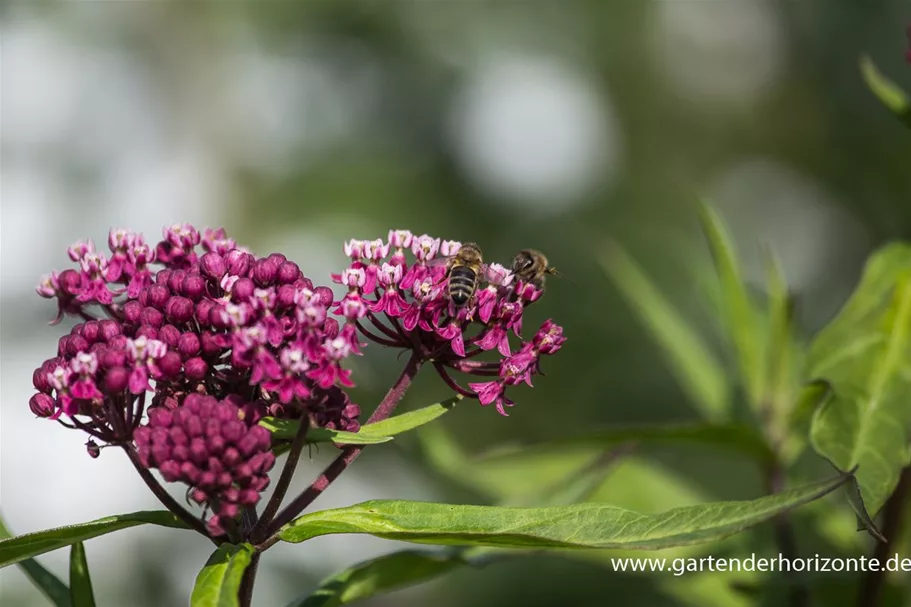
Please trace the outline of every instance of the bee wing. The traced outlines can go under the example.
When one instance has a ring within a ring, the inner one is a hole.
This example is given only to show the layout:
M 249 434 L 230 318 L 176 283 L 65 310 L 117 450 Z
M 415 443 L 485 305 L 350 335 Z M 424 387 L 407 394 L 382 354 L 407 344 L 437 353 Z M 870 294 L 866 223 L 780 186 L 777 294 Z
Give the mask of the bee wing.
M 426 262 L 426 267 L 435 267 L 443 265 L 449 265 L 456 256 L 451 254 L 450 256 L 436 257 Z
M 573 284 L 578 284 L 569 277 L 563 273 L 558 271 L 554 268 L 548 268 L 546 273 L 552 275 L 556 276 Z

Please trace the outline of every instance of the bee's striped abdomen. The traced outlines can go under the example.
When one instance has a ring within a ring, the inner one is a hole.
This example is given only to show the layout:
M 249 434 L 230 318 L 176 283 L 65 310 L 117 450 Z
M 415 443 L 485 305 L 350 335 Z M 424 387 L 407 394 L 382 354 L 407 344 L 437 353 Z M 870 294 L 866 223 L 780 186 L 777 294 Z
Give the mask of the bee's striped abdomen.
M 477 274 L 469 266 L 457 266 L 451 269 L 449 280 L 449 293 L 451 301 L 458 306 L 463 306 L 467 304 L 474 293 L 477 281 Z

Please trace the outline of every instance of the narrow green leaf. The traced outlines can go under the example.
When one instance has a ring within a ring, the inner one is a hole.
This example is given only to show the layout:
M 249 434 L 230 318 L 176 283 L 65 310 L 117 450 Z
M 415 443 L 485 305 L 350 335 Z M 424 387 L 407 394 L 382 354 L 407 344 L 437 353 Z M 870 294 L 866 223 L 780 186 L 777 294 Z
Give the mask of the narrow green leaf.
M 905 92 L 897 85 L 882 74 L 869 56 L 862 56 L 860 63 L 861 73 L 867 85 L 877 98 L 907 126 L 911 129 L 911 104 Z
M 375 444 L 388 442 L 394 439 L 390 436 L 380 436 L 321 428 L 311 428 L 307 430 L 306 442 L 312 444 L 318 443 L 333 442 L 337 444 Z M 281 439 L 294 440 L 301 423 L 297 420 L 266 417 L 259 421 L 259 425 L 263 426 L 272 433 L 274 438 Z
M 289 603 L 287 607 L 331 607 L 343 605 L 397 589 L 422 583 L 443 575 L 466 564 L 459 556 L 451 554 L 436 554 L 418 551 L 400 551 L 361 563 L 321 582 L 317 590 L 309 596 Z
M 911 460 L 909 445 L 911 437 L 911 379 L 905 371 L 911 359 L 911 254 L 904 268 L 889 266 L 898 249 L 891 248 L 877 253 L 868 265 L 861 284 L 844 309 L 816 340 L 811 348 L 807 376 L 826 380 L 833 386 L 834 396 L 817 410 L 811 423 L 810 439 L 816 451 L 842 470 L 858 467 L 856 474 L 863 500 L 869 513 L 875 516 L 897 484 L 901 469 Z M 889 289 L 887 278 L 890 267 L 894 285 Z
M 415 429 L 436 419 L 451 410 L 462 398 L 461 394 L 444 401 L 391 417 L 385 420 L 363 426 L 359 432 L 377 436 L 394 436 Z
M 698 407 L 705 418 L 715 421 L 723 420 L 727 415 L 729 388 L 723 368 L 698 333 L 674 308 L 663 296 L 638 265 L 618 244 L 612 244 L 602 263 L 608 274 L 644 325 L 649 329 L 653 338 L 663 349 L 678 380 L 694 405 Z
M 30 580 L 55 607 L 71 607 L 70 590 L 59 578 L 44 567 L 37 560 L 29 558 L 16 563 Z M 0 541 L 13 536 L 0 517 Z
M 625 548 L 654 549 L 708 542 L 729 536 L 793 508 L 822 497 L 845 482 L 849 476 L 842 475 L 833 479 L 750 501 L 713 503 L 675 509 L 656 515 L 646 515 L 603 504 L 582 504 L 541 508 L 509 508 L 489 506 L 470 506 L 387 500 L 372 501 L 349 507 L 306 514 L 280 530 L 279 537 L 284 541 L 298 543 L 323 535 L 345 533 L 366 533 L 379 537 L 416 543 L 451 545 L 478 545 L 540 549 L 549 548 Z
M 122 529 L 144 524 L 151 524 L 175 528 L 186 528 L 186 525 L 177 517 L 168 511 L 143 511 L 134 513 L 106 517 L 90 522 L 30 533 L 7 539 L 0 540 L 0 567 L 4 567 L 38 555 L 43 554 L 82 541 Z
M 77 542 L 71 546 L 70 569 L 70 583 L 72 603 L 73 607 L 95 607 L 95 601 L 83 542 Z
M 763 382 L 765 377 L 765 363 L 763 356 L 764 347 L 760 331 L 758 315 L 750 298 L 744 281 L 741 275 L 740 264 L 736 251 L 726 227 L 720 217 L 708 203 L 702 202 L 699 207 L 701 224 L 711 250 L 722 291 L 722 305 L 726 328 L 733 342 L 737 355 L 742 380 L 747 396 L 754 407 L 758 406 L 762 397 Z
M 391 441 L 394 436 L 417 428 L 438 418 L 450 410 L 463 398 L 459 395 L 445 401 L 392 417 L 382 421 L 362 426 L 356 433 L 319 428 L 309 428 L 305 441 L 309 443 L 332 442 L 339 444 L 376 444 Z M 271 432 L 275 438 L 292 440 L 295 436 L 301 423 L 297 420 L 281 419 L 266 417 L 258 423 Z
M 198 575 L 192 593 L 190 603 L 191 607 L 237 607 L 239 603 L 238 596 L 244 572 L 249 565 L 255 550 L 253 546 L 247 543 L 236 545 L 224 544 L 217 548 Z

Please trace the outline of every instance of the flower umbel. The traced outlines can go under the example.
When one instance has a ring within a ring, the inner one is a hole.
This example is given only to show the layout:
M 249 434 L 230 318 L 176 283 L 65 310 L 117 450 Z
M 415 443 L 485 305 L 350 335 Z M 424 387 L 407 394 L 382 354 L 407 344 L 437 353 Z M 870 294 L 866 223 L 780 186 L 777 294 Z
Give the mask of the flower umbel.
M 466 307 L 457 307 L 449 300 L 447 259 L 458 252 L 462 244 L 451 240 L 443 241 L 425 234 L 418 236 L 406 230 L 390 230 L 387 240 L 351 240 L 344 244 L 344 253 L 352 259 L 350 265 L 333 279 L 348 289 L 343 298 L 335 302 L 333 311 L 346 319 L 345 331 L 356 332 L 383 346 L 413 350 L 422 360 L 431 362 L 448 386 L 462 395 L 477 398 L 483 406 L 493 403 L 501 414 L 506 415 L 505 408 L 514 405 L 505 395 L 505 387 L 517 383 L 515 376 L 531 386 L 531 376 L 539 373 L 540 356 L 554 354 L 565 340 L 560 327 L 548 319 L 531 342 L 523 340 L 521 333 L 524 309 L 544 293 L 534 285 L 517 281 L 505 267 L 493 263 L 483 269 L 478 288 Z M 451 375 L 453 371 L 479 376 L 496 376 L 498 380 L 482 383 L 470 383 L 466 389 Z M 484 362 L 471 360 L 487 352 L 497 352 L 500 360 Z M 518 351 L 514 354 L 509 338 L 510 332 L 520 340 Z
M 234 479 L 230 485 L 198 485 L 193 474 L 176 472 L 190 466 L 176 454 L 162 459 L 150 451 L 166 418 L 181 426 L 200 423 L 207 434 L 212 428 L 231 428 L 230 437 L 240 431 L 239 422 L 224 426 L 229 408 L 243 420 L 243 434 L 257 436 L 255 453 L 241 449 L 244 461 L 270 449 L 268 432 L 252 427 L 263 415 L 304 419 L 307 424 L 357 432 L 360 411 L 335 384 L 351 386 L 350 372 L 341 366 L 346 358 L 360 349 L 351 330 L 341 330 L 338 322 L 326 315 L 334 297 L 328 287 L 316 286 L 283 254 L 257 257 L 239 247 L 220 230 L 206 230 L 203 236 L 189 223 L 165 228 L 162 241 L 152 249 L 140 235 L 120 229 L 110 231 L 110 258 L 99 252 L 89 240 L 68 249 L 78 268 L 48 275 L 36 290 L 41 296 L 58 300 L 58 320 L 67 313 L 84 319 L 60 339 L 56 356 L 45 361 L 32 375 L 37 392 L 29 401 L 33 413 L 85 431 L 92 436 L 90 454 L 112 444 L 132 449 L 134 437 L 144 465 L 160 468 L 167 481 L 181 480 L 193 486 L 193 500 L 207 504 L 219 518 L 209 520 L 209 532 L 224 530 L 226 522 L 238 513 L 233 505 L 247 506 L 254 502 L 251 491 L 261 492 L 258 482 Z M 192 460 L 200 470 L 217 469 L 210 457 L 220 457 L 217 440 L 202 463 Z M 189 403 L 196 403 L 191 418 L 183 412 Z M 272 462 L 252 466 L 267 472 Z M 231 488 L 238 488 L 244 498 L 237 501 Z M 147 411 L 151 422 L 142 426 Z M 167 443 L 179 454 L 178 444 Z

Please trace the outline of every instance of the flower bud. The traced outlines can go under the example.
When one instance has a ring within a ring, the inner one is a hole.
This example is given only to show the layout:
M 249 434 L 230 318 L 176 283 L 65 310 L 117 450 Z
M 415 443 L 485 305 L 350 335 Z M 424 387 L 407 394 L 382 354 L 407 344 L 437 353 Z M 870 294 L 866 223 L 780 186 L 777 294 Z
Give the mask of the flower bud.
M 55 402 L 53 398 L 47 394 L 43 393 L 39 393 L 32 396 L 29 401 L 29 406 L 32 413 L 39 417 L 46 418 L 50 417 L 54 414 L 55 408 Z
M 166 314 L 169 320 L 175 324 L 180 325 L 187 323 L 192 319 L 195 309 L 193 302 L 188 298 L 177 296 L 170 298 L 166 306 Z

